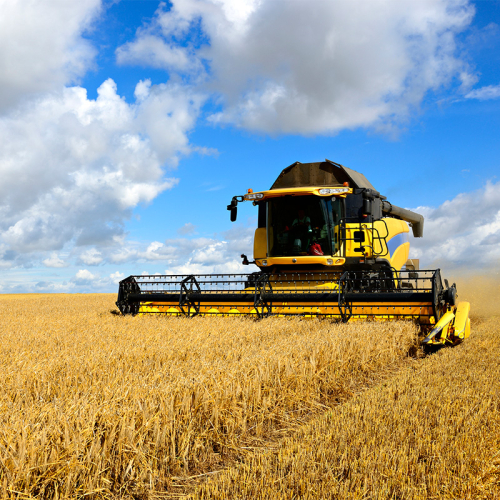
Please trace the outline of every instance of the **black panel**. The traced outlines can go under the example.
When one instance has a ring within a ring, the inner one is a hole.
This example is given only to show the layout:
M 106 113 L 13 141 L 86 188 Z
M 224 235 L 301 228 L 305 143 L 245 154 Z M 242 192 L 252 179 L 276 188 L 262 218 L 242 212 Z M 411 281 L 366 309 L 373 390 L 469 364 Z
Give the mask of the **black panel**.
M 265 228 L 266 226 L 266 211 L 267 203 L 263 201 L 262 202 L 258 202 L 258 228 Z
M 355 189 L 353 194 L 346 196 L 346 221 L 349 223 L 358 222 L 356 221 L 362 220 L 363 198 L 361 189 Z

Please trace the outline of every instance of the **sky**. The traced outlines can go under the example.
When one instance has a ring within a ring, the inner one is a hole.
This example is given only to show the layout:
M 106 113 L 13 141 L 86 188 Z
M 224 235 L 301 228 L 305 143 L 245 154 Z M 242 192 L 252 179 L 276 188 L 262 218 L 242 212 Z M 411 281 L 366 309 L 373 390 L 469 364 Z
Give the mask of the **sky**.
M 240 253 L 252 256 L 257 209 L 248 203 L 240 204 L 237 222 L 231 224 L 226 207 L 233 196 L 269 188 L 282 169 L 296 161 L 313 163 L 327 158 L 363 173 L 391 203 L 419 212 L 425 216 L 424 237 L 411 240 L 410 256 L 421 260 L 421 268 L 441 268 L 445 276 L 457 269 L 498 271 L 500 263 L 500 0 L 174 0 L 167 2 L 148 0 L 0 0 L 0 293 L 63 292 L 116 292 L 118 282 L 128 275 L 250 272 L 258 269 L 241 265 Z

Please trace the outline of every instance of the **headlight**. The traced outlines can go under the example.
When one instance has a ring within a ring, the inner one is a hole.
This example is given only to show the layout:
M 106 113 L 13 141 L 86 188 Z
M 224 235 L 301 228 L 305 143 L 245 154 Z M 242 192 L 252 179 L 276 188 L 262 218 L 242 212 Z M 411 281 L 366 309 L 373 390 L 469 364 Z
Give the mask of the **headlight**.
M 244 197 L 245 200 L 256 200 L 261 199 L 265 196 L 261 193 L 248 193 L 250 194 L 245 194 Z
M 336 194 L 343 194 L 349 192 L 349 188 L 345 187 L 342 187 L 338 188 L 324 188 L 319 190 L 319 194 L 321 195 Z

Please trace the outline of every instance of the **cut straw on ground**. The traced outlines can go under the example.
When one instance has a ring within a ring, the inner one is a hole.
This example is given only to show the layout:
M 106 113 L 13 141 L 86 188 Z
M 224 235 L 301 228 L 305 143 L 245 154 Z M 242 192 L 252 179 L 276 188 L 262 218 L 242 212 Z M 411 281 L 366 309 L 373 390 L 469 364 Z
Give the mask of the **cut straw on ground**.
M 498 283 L 485 280 L 482 284 L 475 281 L 463 294 L 476 308 L 471 337 L 460 346 L 444 349 L 401 370 L 397 375 L 357 396 L 308 423 L 296 434 L 283 440 L 277 449 L 255 453 L 239 466 L 230 468 L 197 489 L 192 498 L 209 499 L 292 499 L 437 499 L 487 499 L 496 500 L 500 498 L 500 316 L 490 316 L 500 313 L 498 305 Z
M 341 325 L 326 321 L 272 318 L 258 322 L 239 318 L 130 318 L 112 314 L 114 295 L 29 295 L 0 297 L 0 488 L 2 497 L 119 498 L 177 497 L 187 491 L 184 485 L 195 477 L 218 476 L 225 467 L 245 460 L 264 448 L 279 446 L 280 439 L 297 431 L 311 417 L 343 402 L 409 362 L 407 354 L 415 348 L 417 329 L 412 323 L 356 323 Z

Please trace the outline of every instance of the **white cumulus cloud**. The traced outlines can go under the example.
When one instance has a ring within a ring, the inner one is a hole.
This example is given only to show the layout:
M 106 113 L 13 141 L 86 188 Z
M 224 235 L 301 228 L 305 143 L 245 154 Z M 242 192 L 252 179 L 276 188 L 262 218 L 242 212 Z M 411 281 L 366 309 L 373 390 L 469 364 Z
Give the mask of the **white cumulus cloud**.
M 80 259 L 84 264 L 89 265 L 97 265 L 104 261 L 101 252 L 94 248 L 92 248 L 85 251 L 80 255 Z
M 154 241 L 145 246 L 126 242 L 122 248 L 111 252 L 106 258 L 108 262 L 115 264 L 124 264 L 128 262 L 155 263 L 159 266 L 161 262 L 168 267 L 167 273 L 175 274 L 198 273 L 202 274 L 219 273 L 252 272 L 258 269 L 253 266 L 248 267 L 242 265 L 241 254 L 246 253 L 251 261 L 254 229 L 241 225 L 236 225 L 232 230 L 224 232 L 222 239 L 201 237 L 197 238 L 188 238 L 184 237 L 167 240 L 163 242 Z
M 80 0 L 76 1 L 58 0 L 32 0 L 28 2 L 15 0 L 3 0 L 0 5 L 0 111 L 13 107 L 26 97 L 56 90 L 84 75 L 92 63 L 96 51 L 82 35 L 101 11 L 101 0 Z
M 189 235 L 195 233 L 196 226 L 194 224 L 190 223 L 185 223 L 182 227 L 177 230 L 178 234 L 183 235 Z
M 283 2 L 269 0 L 173 0 L 169 9 L 162 3 L 153 21 L 138 31 L 136 39 L 117 49 L 117 59 L 123 64 L 139 64 L 163 68 L 173 73 L 191 76 L 192 81 L 203 81 L 208 89 L 219 96 L 221 111 L 211 116 L 213 122 L 228 122 L 256 131 L 311 134 L 335 132 L 347 128 L 374 126 L 405 119 L 411 109 L 418 106 L 427 92 L 449 84 L 454 77 L 465 83 L 474 81 L 466 65 L 457 54 L 455 36 L 470 25 L 474 11 L 468 0 L 377 0 L 342 1 L 302 0 Z
M 500 97 L 500 85 L 491 85 L 472 90 L 465 95 L 465 98 L 483 100 L 496 99 Z
M 68 263 L 61 259 L 57 254 L 58 253 L 52 253 L 52 255 L 48 258 L 44 260 L 43 259 L 43 263 L 46 267 L 57 268 L 63 268 L 68 266 Z
M 130 104 L 120 97 L 113 80 L 108 80 L 100 86 L 96 100 L 88 99 L 85 89 L 78 87 L 68 87 L 32 101 L 0 118 L 0 241 L 17 253 L 40 251 L 57 251 L 70 242 L 80 245 L 110 245 L 121 241 L 124 221 L 138 204 L 151 202 L 159 193 L 176 185 L 177 179 L 165 176 L 164 164 L 177 164 L 178 155 L 189 152 L 188 132 L 194 125 L 201 101 L 199 97 L 175 85 L 161 85 L 141 90 L 141 101 Z
M 125 278 L 125 275 L 122 273 L 118 271 L 114 273 L 112 273 L 110 274 L 110 278 L 114 284 L 118 284 L 121 280 Z
M 98 274 L 94 274 L 89 271 L 85 269 L 81 270 L 79 270 L 74 277 L 72 281 L 78 285 L 86 285 L 98 280 L 99 278 Z
M 491 266 L 495 267 L 500 264 L 500 183 L 488 182 L 485 187 L 470 193 L 463 193 L 435 208 L 427 207 L 419 207 L 414 210 L 425 216 L 424 238 L 412 239 L 410 255 L 416 258 L 420 258 L 424 266 L 458 267 L 462 266 L 474 269 Z

